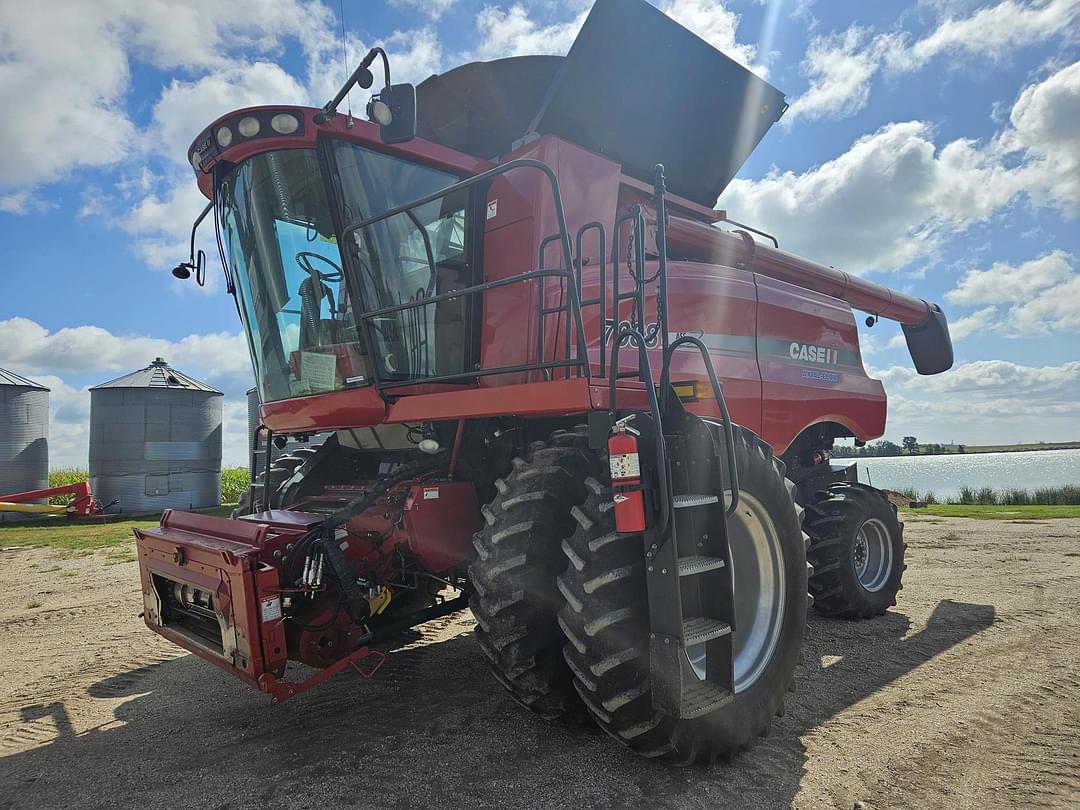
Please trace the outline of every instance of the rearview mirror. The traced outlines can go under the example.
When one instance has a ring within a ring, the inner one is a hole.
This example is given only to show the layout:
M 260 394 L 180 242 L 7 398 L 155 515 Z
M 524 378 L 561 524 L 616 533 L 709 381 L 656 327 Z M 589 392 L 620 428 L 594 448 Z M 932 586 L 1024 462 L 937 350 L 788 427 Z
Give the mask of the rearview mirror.
M 380 128 L 380 137 L 383 143 L 390 144 L 402 143 L 413 139 L 416 134 L 416 96 L 415 87 L 411 84 L 398 84 L 385 87 L 380 93 L 372 97 L 367 106 L 367 114 L 370 120 L 378 124 Z
M 197 251 L 195 273 L 197 284 L 201 287 L 205 285 L 206 256 L 204 250 L 200 249 Z
M 177 265 L 171 272 L 174 277 L 181 280 L 187 280 L 194 272 L 198 286 L 204 286 L 205 280 L 206 257 L 204 251 L 195 249 L 196 233 L 199 226 L 213 208 L 213 203 L 209 203 L 195 220 L 192 227 L 190 241 L 190 254 L 189 261 Z

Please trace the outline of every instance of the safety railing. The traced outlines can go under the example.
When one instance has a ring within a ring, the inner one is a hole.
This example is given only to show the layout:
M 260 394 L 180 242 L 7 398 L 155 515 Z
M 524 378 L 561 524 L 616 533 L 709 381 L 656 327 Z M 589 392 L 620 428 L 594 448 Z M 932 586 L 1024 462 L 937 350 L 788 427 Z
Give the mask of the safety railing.
M 537 281 L 539 314 L 537 357 L 534 361 L 491 368 L 477 367 L 452 373 L 429 376 L 411 376 L 405 379 L 378 379 L 379 390 L 428 383 L 468 382 L 480 377 L 523 372 L 539 371 L 549 380 L 553 370 L 563 369 L 565 376 L 590 377 L 590 370 L 579 296 L 580 282 L 577 276 L 557 176 L 547 164 L 535 159 L 525 158 L 514 160 L 402 205 L 387 210 L 347 227 L 342 236 L 346 244 L 354 233 L 400 214 L 410 215 L 413 210 L 512 171 L 527 168 L 542 171 L 550 185 L 559 232 L 544 239 L 540 246 L 539 269 L 413 301 L 409 301 L 361 313 L 359 318 L 369 325 L 374 319 L 416 310 L 453 299 L 481 296 L 488 291 L 516 284 Z M 563 356 L 546 360 L 545 319 L 553 313 L 565 313 L 566 321 Z M 561 306 L 547 307 L 544 291 L 544 280 L 559 277 L 561 286 L 566 292 Z M 544 268 L 544 252 L 552 242 L 558 242 L 562 256 L 562 268 Z

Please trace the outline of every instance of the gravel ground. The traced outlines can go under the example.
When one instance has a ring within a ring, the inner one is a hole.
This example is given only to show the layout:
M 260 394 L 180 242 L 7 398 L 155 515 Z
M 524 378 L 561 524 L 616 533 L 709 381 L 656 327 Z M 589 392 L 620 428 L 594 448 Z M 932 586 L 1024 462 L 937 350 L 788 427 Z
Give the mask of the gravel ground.
M 142 627 L 135 563 L 111 563 L 103 554 L 63 561 L 49 550 L 0 551 L 0 808 L 157 806 L 170 808 L 507 806 L 512 807 L 950 807 L 1080 807 L 1080 520 L 1009 522 L 921 518 L 908 521 L 909 571 L 897 607 L 876 621 L 853 623 L 812 617 L 804 664 L 786 714 L 754 749 L 714 768 L 675 769 L 634 757 L 595 729 L 544 722 L 515 705 L 488 675 L 465 612 L 425 626 L 421 637 L 395 650 L 372 682 L 348 673 L 275 709 L 265 697 L 198 658 L 183 654 Z

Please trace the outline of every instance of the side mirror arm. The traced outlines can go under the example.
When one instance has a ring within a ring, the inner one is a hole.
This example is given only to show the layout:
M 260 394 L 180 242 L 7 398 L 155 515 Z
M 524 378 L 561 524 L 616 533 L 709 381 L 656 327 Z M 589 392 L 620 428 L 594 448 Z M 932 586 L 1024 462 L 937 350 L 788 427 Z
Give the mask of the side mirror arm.
M 194 273 L 197 285 L 205 286 L 205 274 L 206 258 L 203 250 L 196 251 L 195 244 L 196 234 L 199 226 L 214 207 L 214 203 L 210 202 L 193 223 L 190 239 L 190 253 L 188 262 L 179 264 L 172 269 L 173 276 L 179 279 L 187 279 Z

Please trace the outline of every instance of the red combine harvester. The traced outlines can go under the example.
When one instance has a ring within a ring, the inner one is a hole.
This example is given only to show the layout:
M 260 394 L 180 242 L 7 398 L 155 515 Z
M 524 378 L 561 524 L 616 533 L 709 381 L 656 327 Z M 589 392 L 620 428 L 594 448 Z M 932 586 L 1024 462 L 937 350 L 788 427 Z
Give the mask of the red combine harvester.
M 901 525 L 884 495 L 828 462 L 834 438 L 877 438 L 885 427 L 885 391 L 863 370 L 852 307 L 901 323 L 917 370 L 933 374 L 953 364 L 948 328 L 940 307 L 778 250 L 711 206 L 786 105 L 780 92 L 640 0 L 598 0 L 566 58 L 524 57 L 463 66 L 418 85 L 390 84 L 387 55 L 375 48 L 325 108 L 257 107 L 226 114 L 201 132 L 188 154 L 200 185 L 213 214 L 228 283 L 247 333 L 262 404 L 259 443 L 330 433 L 329 438 L 266 464 L 232 520 L 169 511 L 156 529 L 137 530 L 146 622 L 150 628 L 282 701 L 350 666 L 369 676 L 383 661 L 375 642 L 419 623 L 470 606 L 495 676 L 519 702 L 549 718 L 583 705 L 603 729 L 638 753 L 688 764 L 731 753 L 764 733 L 792 683 L 810 603 L 829 615 L 870 618 L 894 604 L 904 567 Z M 351 86 L 370 87 L 376 58 L 387 78 L 363 122 L 336 111 Z M 173 271 L 181 277 L 206 275 L 192 235 L 193 258 Z M 321 669 L 304 681 L 284 678 L 289 660 Z

